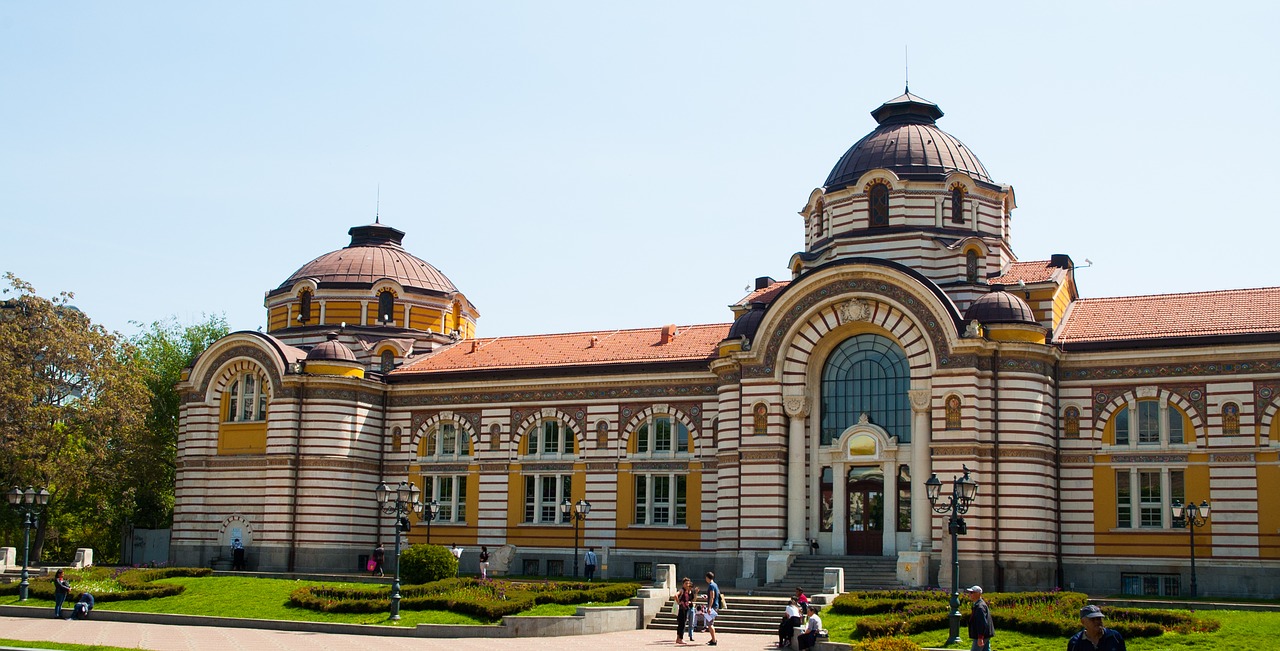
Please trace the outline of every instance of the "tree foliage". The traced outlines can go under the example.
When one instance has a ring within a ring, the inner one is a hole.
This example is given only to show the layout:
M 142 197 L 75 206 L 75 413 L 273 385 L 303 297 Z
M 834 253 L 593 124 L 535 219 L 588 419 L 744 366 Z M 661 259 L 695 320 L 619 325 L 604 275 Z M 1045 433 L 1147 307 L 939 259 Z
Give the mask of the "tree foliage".
M 144 421 L 148 435 L 142 443 L 142 456 L 133 469 L 136 494 L 132 524 L 142 528 L 166 528 L 171 524 L 173 508 L 176 452 L 180 398 L 175 386 L 179 382 L 182 371 L 192 363 L 200 353 L 230 331 L 223 315 L 202 315 L 201 320 L 191 325 L 180 325 L 175 317 L 154 322 L 130 339 L 138 368 L 142 371 L 150 394 L 150 409 Z
M 69 303 L 73 295 L 65 292 L 50 300 L 37 295 L 32 286 L 8 272 L 0 306 L 0 486 L 46 486 L 52 496 L 33 538 L 32 558 L 40 557 L 47 535 L 60 561 L 69 552 L 57 545 L 92 546 L 110 556 L 118 547 L 118 531 L 108 525 L 120 514 L 132 510 L 134 495 L 127 482 L 133 462 L 143 453 L 149 397 L 143 374 L 138 370 L 132 345 L 101 327 Z

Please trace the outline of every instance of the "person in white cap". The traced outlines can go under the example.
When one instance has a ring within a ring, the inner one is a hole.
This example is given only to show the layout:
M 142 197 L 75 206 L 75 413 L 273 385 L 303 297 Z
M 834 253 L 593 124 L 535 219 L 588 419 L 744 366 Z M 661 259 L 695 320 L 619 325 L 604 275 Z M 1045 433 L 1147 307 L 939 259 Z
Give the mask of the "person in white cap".
M 966 594 L 972 603 L 972 612 L 968 627 L 968 632 L 972 642 L 970 651 L 990 651 L 990 639 L 994 634 L 994 627 L 988 605 L 983 599 L 983 590 L 978 584 L 964 590 Z
M 1080 612 L 1080 619 L 1083 629 L 1070 638 L 1067 647 L 1068 651 L 1126 651 L 1126 646 L 1121 634 L 1113 629 L 1108 629 L 1103 626 L 1104 615 L 1097 605 L 1086 605 Z

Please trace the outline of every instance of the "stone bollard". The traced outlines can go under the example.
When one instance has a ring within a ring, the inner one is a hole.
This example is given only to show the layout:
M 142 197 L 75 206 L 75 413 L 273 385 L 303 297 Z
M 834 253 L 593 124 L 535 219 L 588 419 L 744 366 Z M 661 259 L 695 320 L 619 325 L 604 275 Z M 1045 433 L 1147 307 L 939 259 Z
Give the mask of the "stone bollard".
M 20 567 L 17 557 L 15 547 L 0 547 L 0 572 L 3 572 L 10 568 L 15 568 Z
M 823 573 L 823 593 L 839 595 L 845 592 L 844 585 L 844 569 L 840 567 L 826 567 Z
M 93 550 L 90 548 L 79 548 L 76 552 L 75 558 L 72 564 L 73 569 L 82 569 L 93 565 Z

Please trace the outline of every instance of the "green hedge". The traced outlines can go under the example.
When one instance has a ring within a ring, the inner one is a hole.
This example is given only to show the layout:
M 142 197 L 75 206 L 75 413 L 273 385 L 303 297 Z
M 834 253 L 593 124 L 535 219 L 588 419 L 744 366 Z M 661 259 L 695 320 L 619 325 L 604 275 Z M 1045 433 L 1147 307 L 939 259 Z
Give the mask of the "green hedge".
M 635 583 L 575 583 L 571 582 L 527 583 L 469 578 L 451 578 L 420 585 L 402 586 L 400 607 L 404 610 L 448 610 L 491 621 L 526 610 L 540 604 L 563 604 L 567 605 L 616 601 L 635 595 L 640 587 Z M 290 594 L 289 605 L 325 612 L 366 613 L 387 611 L 390 604 L 389 588 L 354 588 L 326 586 L 301 587 Z
M 185 590 L 184 586 L 169 584 L 153 584 L 156 580 L 177 577 L 199 577 L 212 575 L 212 570 L 208 568 L 177 568 L 113 570 L 109 568 L 96 568 L 79 572 L 66 572 L 72 583 L 71 595 L 77 595 L 83 591 L 76 588 L 75 580 L 101 580 L 114 578 L 124 590 L 116 592 L 93 593 L 96 602 L 102 602 L 150 599 L 177 595 Z M 51 600 L 55 598 L 55 586 L 53 576 L 38 578 L 29 582 L 29 596 Z M 18 583 L 0 585 L 0 594 L 18 594 Z
M 950 595 L 941 591 L 874 591 L 841 595 L 832 604 L 831 611 L 838 614 L 859 616 L 852 636 L 856 639 L 871 639 L 911 635 L 949 626 Z M 1080 630 L 1078 612 L 1087 602 L 1087 595 L 1070 592 L 1029 592 L 1025 593 L 994 593 L 983 595 L 989 604 L 996 630 L 1016 631 L 1042 637 L 1067 637 Z M 1177 611 L 1113 608 L 1107 608 L 1108 627 L 1116 629 L 1127 638 L 1152 637 L 1171 631 L 1180 633 L 1217 630 L 1220 624 L 1215 620 Z M 967 605 L 962 604 L 962 628 L 967 626 L 970 614 Z
M 401 553 L 400 560 L 401 575 L 405 583 L 416 584 L 423 584 L 456 576 L 458 572 L 458 561 L 448 549 L 439 545 L 413 545 Z

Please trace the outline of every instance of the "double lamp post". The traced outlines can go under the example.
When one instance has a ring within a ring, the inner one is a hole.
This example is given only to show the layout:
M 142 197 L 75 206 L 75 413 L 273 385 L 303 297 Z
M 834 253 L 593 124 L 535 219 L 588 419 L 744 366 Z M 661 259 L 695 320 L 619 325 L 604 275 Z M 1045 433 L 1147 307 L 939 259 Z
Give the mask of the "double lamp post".
M 1206 501 L 1202 501 L 1198 507 L 1192 500 L 1184 506 L 1180 500 L 1174 500 L 1171 506 L 1173 519 L 1172 524 L 1174 529 L 1184 527 L 1188 529 L 1190 537 L 1190 596 L 1194 599 L 1197 595 L 1197 581 L 1195 551 L 1195 529 L 1207 524 L 1210 512 L 1210 504 Z
M 567 518 L 571 516 L 574 522 L 574 544 L 573 577 L 578 579 L 578 554 L 580 546 L 580 526 L 582 521 L 585 520 L 591 509 L 591 504 L 584 499 L 580 499 L 576 504 L 571 502 L 567 496 L 560 505 L 560 509 L 563 516 Z
M 400 546 L 401 534 L 410 531 L 408 514 L 411 510 L 427 521 L 428 527 L 428 545 L 430 541 L 430 523 L 438 515 L 439 505 L 434 499 L 428 505 L 418 501 L 421 490 L 417 485 L 403 481 L 393 489 L 381 482 L 375 490 L 376 501 L 381 505 L 382 512 L 395 517 L 395 535 L 394 550 L 395 570 L 392 589 L 390 612 L 390 621 L 400 620 Z
M 15 486 L 7 495 L 8 502 L 24 517 L 24 552 L 19 589 L 19 602 L 28 600 L 29 580 L 28 568 L 29 564 L 30 531 L 33 526 L 38 526 L 38 515 L 48 503 L 51 494 L 44 488 L 37 490 L 29 486 L 25 491 Z
M 932 474 L 929 480 L 925 482 L 929 501 L 934 512 L 941 514 L 950 514 L 947 531 L 951 534 L 952 578 L 952 592 L 950 602 L 950 635 L 945 645 L 949 646 L 959 642 L 959 628 L 961 619 L 959 593 L 959 575 L 958 536 L 967 533 L 967 525 L 961 516 L 967 512 L 977 493 L 978 484 L 970 476 L 970 470 L 963 465 L 964 476 L 954 478 L 952 492 L 945 500 L 941 492 L 942 484 L 936 474 Z

